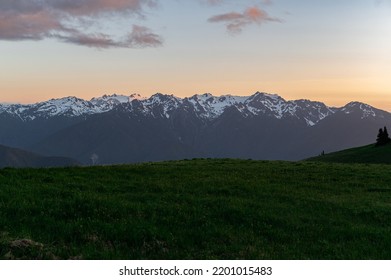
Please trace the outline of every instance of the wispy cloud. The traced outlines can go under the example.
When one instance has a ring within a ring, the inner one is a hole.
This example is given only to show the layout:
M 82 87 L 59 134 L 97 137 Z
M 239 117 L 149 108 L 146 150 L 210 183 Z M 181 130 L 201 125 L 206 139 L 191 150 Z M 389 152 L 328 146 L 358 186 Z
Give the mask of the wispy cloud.
M 216 15 L 209 18 L 208 21 L 212 23 L 224 23 L 227 29 L 230 33 L 235 34 L 242 32 L 243 28 L 249 25 L 254 24 L 260 24 L 268 22 L 282 22 L 279 18 L 269 16 L 267 12 L 262 9 L 258 7 L 254 6 L 246 9 L 243 13 L 236 12 L 232 12 L 223 14 Z
M 97 33 L 90 35 L 85 34 L 81 33 L 73 33 L 73 34 L 66 36 L 58 35 L 54 36 L 64 42 L 80 45 L 89 47 L 102 48 L 118 47 L 122 44 L 116 42 L 107 35 L 101 33 Z
M 155 47 L 159 46 L 163 44 L 162 38 L 158 35 L 153 33 L 149 28 L 142 26 L 137 25 L 133 25 L 133 27 L 132 31 L 129 35 L 128 37 L 127 44 L 129 47 L 141 47 L 139 48 L 148 47 Z
M 122 47 L 130 48 L 135 47 L 156 47 L 162 45 L 162 40 L 159 35 L 155 34 L 146 27 L 134 25 L 132 31 L 126 36 L 124 40 L 117 40 L 111 35 L 98 32 L 86 33 L 86 28 L 82 23 L 87 21 L 97 25 L 111 17 L 120 16 L 127 17 L 132 16 L 144 17 L 145 12 L 145 8 L 150 8 L 157 5 L 156 0 L 4 0 L 0 2 L 0 40 L 41 40 L 47 38 L 56 38 L 64 42 L 91 47 L 103 48 Z M 75 26 L 74 22 L 79 22 Z
M 63 26 L 63 25 L 54 15 L 42 10 L 34 12 L 14 13 L 4 13 L 2 10 L 0 13 L 0 39 L 7 40 L 40 40 L 50 35 L 54 31 L 63 32 L 67 32 L 67 28 Z
M 132 48 L 136 48 L 157 47 L 163 44 L 163 42 L 160 36 L 152 32 L 149 28 L 142 26 L 137 25 L 133 25 L 132 31 L 128 33 L 127 37 L 123 40 L 119 41 L 113 40 L 110 36 L 101 33 L 97 33 L 90 35 L 77 32 L 71 32 L 67 35 L 56 35 L 55 37 L 65 42 L 90 47 L 99 48 L 101 49 L 115 47 Z

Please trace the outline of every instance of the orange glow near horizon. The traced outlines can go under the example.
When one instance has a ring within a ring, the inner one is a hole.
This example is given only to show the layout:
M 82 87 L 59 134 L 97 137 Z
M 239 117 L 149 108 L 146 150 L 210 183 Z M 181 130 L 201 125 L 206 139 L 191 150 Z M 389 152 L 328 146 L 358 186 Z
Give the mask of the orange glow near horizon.
M 136 83 L 125 83 L 114 88 L 103 81 L 89 84 L 67 83 L 60 86 L 61 90 L 54 90 L 60 84 L 55 80 L 53 85 L 36 83 L 34 84 L 18 83 L 11 87 L 0 86 L 1 92 L 9 94 L 1 94 L 1 99 L 0 103 L 18 103 L 29 104 L 48 100 L 54 98 L 60 98 L 70 96 L 74 96 L 88 100 L 94 97 L 98 97 L 107 94 L 118 94 L 129 95 L 137 92 L 143 96 L 148 97 L 158 92 L 165 94 L 172 94 L 179 97 L 189 97 L 196 94 L 210 93 L 217 96 L 228 94 L 243 96 L 249 96 L 258 91 L 277 94 L 287 100 L 307 99 L 322 102 L 329 106 L 339 107 L 343 106 L 352 101 L 357 101 L 366 103 L 377 108 L 391 112 L 391 97 L 390 90 L 384 88 L 376 87 L 371 80 L 367 80 L 366 87 L 354 80 L 336 80 L 322 81 L 317 80 L 305 81 L 285 81 L 284 83 L 262 82 L 251 85 L 246 82 L 237 83 L 228 81 L 224 83 L 223 90 L 220 83 L 204 83 L 202 87 L 198 82 L 190 82 L 173 87 L 170 82 L 166 84 L 160 83 L 160 88 L 153 85 L 145 87 L 140 90 L 134 90 L 134 88 L 142 88 Z

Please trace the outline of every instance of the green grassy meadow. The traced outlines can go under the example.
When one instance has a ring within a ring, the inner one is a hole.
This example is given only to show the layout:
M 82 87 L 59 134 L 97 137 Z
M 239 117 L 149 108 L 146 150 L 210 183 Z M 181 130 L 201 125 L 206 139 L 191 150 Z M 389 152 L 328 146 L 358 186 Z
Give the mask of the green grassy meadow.
M 348 164 L 313 162 L 271 162 L 244 160 L 194 160 L 118 166 L 61 168 L 57 169 L 0 169 L 0 259 L 252 259 L 391 259 L 391 165 L 371 164 Z

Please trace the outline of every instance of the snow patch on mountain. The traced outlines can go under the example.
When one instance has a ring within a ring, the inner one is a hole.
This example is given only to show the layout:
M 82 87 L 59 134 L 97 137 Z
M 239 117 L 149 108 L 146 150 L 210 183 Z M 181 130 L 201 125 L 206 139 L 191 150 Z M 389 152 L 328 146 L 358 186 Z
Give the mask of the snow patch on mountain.
M 342 112 L 346 114 L 350 114 L 358 112 L 358 113 L 362 114 L 361 119 L 363 119 L 373 117 L 379 117 L 384 118 L 384 112 L 364 103 L 356 102 L 351 102 L 345 106 L 341 109 Z
M 40 116 L 58 116 L 62 115 L 69 116 L 78 116 L 82 115 L 86 113 L 95 113 L 96 111 L 90 102 L 80 99 L 76 97 L 65 97 L 67 98 L 56 99 L 52 99 L 48 101 L 35 104 L 29 108 L 37 115 Z
M 137 94 L 133 94 L 129 96 L 113 94 L 114 95 L 103 95 L 102 97 L 96 98 L 92 98 L 90 101 L 94 108 L 97 113 L 101 112 L 101 113 L 110 111 L 120 104 L 126 104 L 131 102 L 134 100 L 141 100 L 146 99 L 141 96 L 141 95 Z M 90 113 L 85 113 L 88 114 Z
M 145 115 L 149 114 L 156 118 L 160 116 L 166 118 L 170 118 L 172 112 L 180 105 L 182 100 L 172 95 L 166 95 L 159 93 L 158 93 L 147 99 L 141 100 L 140 102 L 144 110 L 141 112 Z
M 199 116 L 204 118 L 211 119 L 219 117 L 225 110 L 227 108 L 235 105 L 242 104 L 246 101 L 248 97 L 234 96 L 230 95 L 226 95 L 218 97 L 212 95 L 208 93 L 200 95 L 195 95 L 189 98 L 186 98 L 194 107 Z

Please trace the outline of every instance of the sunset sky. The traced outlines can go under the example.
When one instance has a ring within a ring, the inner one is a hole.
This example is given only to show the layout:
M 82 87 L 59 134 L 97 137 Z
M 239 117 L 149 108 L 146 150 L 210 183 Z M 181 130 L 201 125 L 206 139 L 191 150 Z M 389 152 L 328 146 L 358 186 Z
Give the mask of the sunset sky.
M 287 100 L 304 98 L 323 102 L 332 106 L 341 106 L 351 101 L 361 101 L 391 112 L 391 0 L 240 0 L 34 0 L 1 0 L 0 5 L 0 102 L 12 102 L 29 103 L 68 96 L 75 96 L 86 99 L 105 94 L 127 94 L 138 93 L 147 97 L 157 92 L 183 97 L 208 92 L 214 94 L 250 95 L 258 91 L 278 94 Z

